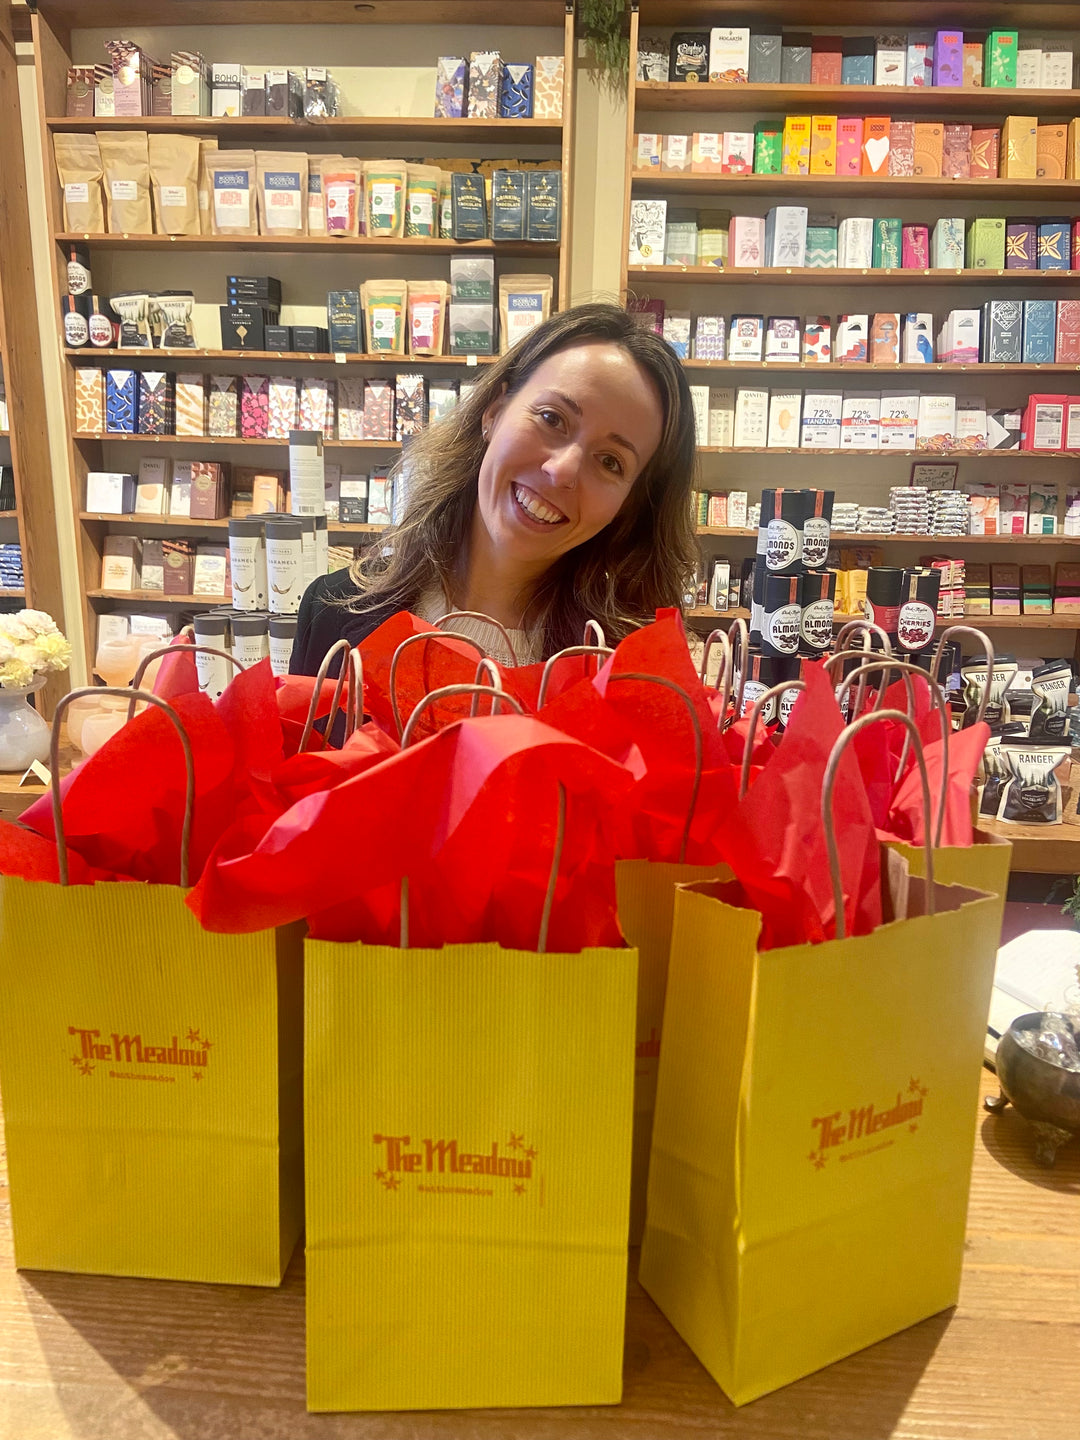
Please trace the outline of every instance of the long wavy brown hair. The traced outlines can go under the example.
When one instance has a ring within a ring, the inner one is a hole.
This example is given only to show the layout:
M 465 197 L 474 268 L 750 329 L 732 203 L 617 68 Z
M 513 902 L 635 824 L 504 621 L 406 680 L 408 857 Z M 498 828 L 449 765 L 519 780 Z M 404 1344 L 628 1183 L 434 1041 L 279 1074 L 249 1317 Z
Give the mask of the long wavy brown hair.
M 621 510 L 603 530 L 557 559 L 535 589 L 523 622 L 529 633 L 540 638 L 544 657 L 581 641 L 586 621 L 596 619 L 613 642 L 652 619 L 657 607 L 679 606 L 697 562 L 691 500 L 695 459 L 695 427 L 689 387 L 679 361 L 667 343 L 615 304 L 593 303 L 557 313 L 484 371 L 465 400 L 436 424 L 412 439 L 393 473 L 408 485 L 404 519 L 350 568 L 358 593 L 345 600 L 349 609 L 361 612 L 384 604 L 409 609 L 431 588 L 441 584 L 451 598 L 465 563 L 478 491 L 478 476 L 485 448 L 481 425 L 485 411 L 503 393 L 513 394 L 553 353 L 576 345 L 604 342 L 621 346 L 656 383 L 663 406 L 663 429 L 658 449 L 638 476 Z

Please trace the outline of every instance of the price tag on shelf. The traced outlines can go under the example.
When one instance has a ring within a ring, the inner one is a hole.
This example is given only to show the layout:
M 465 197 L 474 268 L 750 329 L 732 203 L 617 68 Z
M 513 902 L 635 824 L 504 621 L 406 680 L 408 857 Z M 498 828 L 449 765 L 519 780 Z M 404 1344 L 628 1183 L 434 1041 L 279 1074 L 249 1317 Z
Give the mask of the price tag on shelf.
M 467 367 L 475 367 L 477 364 L 477 356 L 474 354 L 469 354 L 466 358 Z
M 346 354 L 339 352 L 334 352 L 334 361 L 338 364 L 346 364 Z

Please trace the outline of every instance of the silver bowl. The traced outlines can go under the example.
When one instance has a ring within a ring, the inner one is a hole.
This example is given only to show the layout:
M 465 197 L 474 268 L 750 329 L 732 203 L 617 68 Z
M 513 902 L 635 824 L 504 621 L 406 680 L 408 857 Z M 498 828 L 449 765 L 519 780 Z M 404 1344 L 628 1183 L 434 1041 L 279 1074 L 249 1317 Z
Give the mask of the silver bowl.
M 998 1043 L 996 1055 L 996 1069 L 1001 1095 L 984 1099 L 985 1108 L 992 1113 L 999 1113 L 1011 1102 L 1015 1108 L 1031 1125 L 1036 1137 L 1035 1159 L 1042 1165 L 1052 1166 L 1061 1145 L 1080 1132 L 1080 1071 L 1069 1070 L 1037 1057 L 1016 1040 L 1014 1032 L 1040 1029 L 1043 1016 L 1039 1013 L 1030 1013 L 1017 1017 Z

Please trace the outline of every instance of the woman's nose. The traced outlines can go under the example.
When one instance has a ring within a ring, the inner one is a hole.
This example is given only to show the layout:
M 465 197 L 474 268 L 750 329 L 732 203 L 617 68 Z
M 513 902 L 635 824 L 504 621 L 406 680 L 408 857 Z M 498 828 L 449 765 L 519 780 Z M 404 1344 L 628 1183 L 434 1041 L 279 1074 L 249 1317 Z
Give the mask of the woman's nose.
M 567 487 L 576 485 L 579 477 L 583 460 L 581 449 L 577 444 L 571 442 L 558 448 L 552 452 L 542 466 L 545 474 L 553 484 Z

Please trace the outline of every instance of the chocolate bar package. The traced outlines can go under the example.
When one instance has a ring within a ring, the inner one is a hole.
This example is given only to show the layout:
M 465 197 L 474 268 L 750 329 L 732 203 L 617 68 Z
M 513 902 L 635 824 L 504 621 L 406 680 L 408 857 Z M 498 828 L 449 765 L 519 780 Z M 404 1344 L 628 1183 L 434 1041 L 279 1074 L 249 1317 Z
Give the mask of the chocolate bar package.
M 294 351 L 309 354 L 329 354 L 328 333 L 325 327 L 293 325 L 290 329 L 292 344 Z
M 1039 220 L 1037 243 L 1038 270 L 1069 270 L 1071 262 L 1071 225 L 1067 219 Z
M 532 64 L 520 63 L 504 63 L 499 98 L 499 114 L 501 118 L 518 119 L 533 118 L 534 68 Z
M 105 384 L 103 372 L 94 365 L 75 368 L 75 400 L 76 414 L 75 431 L 82 434 L 97 434 L 105 430 L 104 413 Z
M 337 404 L 338 438 L 342 440 L 356 440 L 365 438 L 363 426 L 364 398 L 364 380 L 359 377 L 344 377 L 337 381 Z
M 672 35 L 670 48 L 669 81 L 675 82 L 698 83 L 708 80 L 709 66 L 709 31 L 679 31 Z
M 1080 300 L 1062 300 L 1057 302 L 1057 316 L 1055 358 L 1057 363 L 1080 364 Z
M 223 518 L 228 512 L 224 467 L 218 462 L 191 461 L 190 518 L 214 519 Z
M 242 88 L 241 107 L 241 115 L 259 117 L 267 115 L 266 100 L 266 71 L 253 69 L 244 71 Z
M 967 124 L 945 124 L 943 130 L 941 174 L 947 178 L 969 178 L 971 170 L 972 126 Z
M 139 378 L 138 416 L 139 420 L 138 433 L 149 435 L 165 435 L 174 433 L 174 404 L 173 377 L 172 373 L 142 371 Z
M 330 349 L 332 353 L 350 353 L 357 354 L 362 352 L 360 297 L 358 290 L 333 290 L 328 292 L 327 301 L 328 324 Z
M 239 379 L 235 376 L 211 374 L 209 378 L 207 431 L 210 436 L 237 437 L 239 424 Z
M 95 75 L 93 66 L 73 66 L 67 70 L 66 115 L 71 118 L 80 117 L 92 117 L 94 113 L 94 101 Z
M 1037 224 L 1034 220 L 1008 219 L 1006 225 L 1005 269 L 1032 270 L 1037 268 Z
M 206 435 L 207 377 L 200 373 L 178 373 L 175 378 L 175 434 L 186 436 L 201 436 Z
M 265 375 L 245 375 L 240 377 L 240 406 L 241 434 L 243 438 L 251 439 L 266 438 L 268 434 L 269 414 L 269 397 L 270 377 Z
M 1056 304 L 1053 300 L 1036 299 L 1023 301 L 1023 327 L 1022 364 L 1054 363 L 1055 358 Z
M 299 413 L 299 429 L 307 431 L 322 431 L 325 439 L 332 439 L 334 432 L 334 406 L 330 380 L 308 376 L 303 379 L 300 392 Z
M 562 188 L 562 174 L 560 170 L 540 170 L 529 172 L 527 179 L 526 204 L 526 240 L 559 242 L 561 238 Z
M 971 160 L 969 174 L 971 179 L 998 179 L 999 170 L 1001 131 L 999 127 L 973 127 L 971 141 Z
M 283 69 L 269 69 L 266 73 L 266 115 L 281 118 L 300 118 L 303 113 L 303 97 L 304 91 L 303 78 L 299 73 Z
M 467 72 L 467 62 L 463 56 L 439 56 L 437 62 L 436 86 L 434 116 L 438 118 L 462 118 L 464 113 Z
M 753 84 L 768 83 L 781 83 L 782 35 L 778 32 L 768 33 L 752 31 L 750 39 L 749 82 Z
M 393 436 L 393 420 L 394 388 L 389 380 L 372 378 L 364 381 L 363 428 L 363 438 L 367 440 L 390 440 Z
M 108 370 L 105 376 L 105 431 L 113 433 L 137 433 L 138 403 L 138 377 L 136 371 L 124 370 Z
M 984 302 L 982 330 L 982 360 L 988 363 L 1022 363 L 1023 304 L 1020 300 L 1002 299 Z
M 495 51 L 473 52 L 470 56 L 467 103 L 468 118 L 493 119 L 497 118 L 502 65 L 500 52 Z
M 222 348 L 229 350 L 266 350 L 265 329 L 268 324 L 277 325 L 280 316 L 276 309 L 268 309 L 256 304 L 237 304 L 219 306 Z
M 293 377 L 273 376 L 269 378 L 267 401 L 267 426 L 266 433 L 268 438 L 287 440 L 291 431 L 299 427 L 299 392 L 297 380 Z
M 912 176 L 914 172 L 915 158 L 915 122 L 893 120 L 890 127 L 888 173 L 892 177 Z
M 537 56 L 535 62 L 535 74 L 533 116 L 537 119 L 562 120 L 565 65 L 564 55 L 549 56 Z
M 487 206 L 484 180 L 482 176 L 466 172 L 454 172 L 451 177 L 453 236 L 455 240 L 479 240 L 487 238 Z
M 491 211 L 493 240 L 523 240 L 525 236 L 526 214 L 526 171 L 517 170 L 496 170 L 492 176 Z
M 289 352 L 293 349 L 290 332 L 290 327 L 279 325 L 266 325 L 264 329 L 265 349 L 269 351 Z
M 781 58 L 781 83 L 789 85 L 808 85 L 812 83 L 812 39 L 808 33 L 784 31 L 782 39 Z
M 427 404 L 425 376 L 416 374 L 398 374 L 395 379 L 395 437 L 398 441 L 419 433 L 425 427 L 427 419 Z

